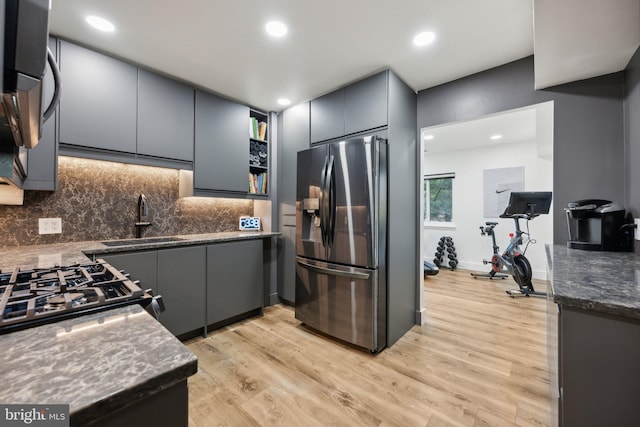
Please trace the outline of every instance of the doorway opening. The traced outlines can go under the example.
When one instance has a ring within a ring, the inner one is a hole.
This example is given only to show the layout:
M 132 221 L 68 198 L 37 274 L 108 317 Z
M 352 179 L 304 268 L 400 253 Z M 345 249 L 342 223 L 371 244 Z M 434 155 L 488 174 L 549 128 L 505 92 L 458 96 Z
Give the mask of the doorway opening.
M 511 191 L 553 191 L 553 101 L 551 101 L 468 120 L 423 128 L 420 133 L 421 153 L 420 177 L 422 230 L 420 240 L 422 259 L 433 262 L 439 239 L 443 236 L 451 237 L 455 245 L 457 258 L 457 268 L 481 272 L 490 269 L 481 262 L 491 256 L 490 240 L 481 235 L 479 228 L 489 221 L 497 222 L 496 235 L 498 244 L 503 250 L 509 238 L 508 234 L 513 231 L 512 220 L 498 218 L 507 205 Z M 553 242 L 553 211 L 548 215 L 543 215 L 530 222 L 530 231 L 535 243 L 530 245 L 527 252 L 536 279 L 547 280 L 545 245 Z M 454 177 L 449 184 L 437 181 L 438 177 Z M 443 184 L 436 190 L 431 184 Z

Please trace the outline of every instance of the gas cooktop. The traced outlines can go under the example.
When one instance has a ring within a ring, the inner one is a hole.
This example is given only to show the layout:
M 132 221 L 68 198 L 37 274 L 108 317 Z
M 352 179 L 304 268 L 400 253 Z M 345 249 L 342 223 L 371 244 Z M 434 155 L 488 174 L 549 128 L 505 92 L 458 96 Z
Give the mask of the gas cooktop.
M 130 304 L 139 303 L 156 318 L 163 309 L 161 298 L 141 289 L 138 283 L 133 281 L 125 274 L 102 260 L 91 263 L 44 269 L 22 270 L 16 268 L 10 272 L 0 273 L 0 334 L 74 317 L 92 312 L 104 310 Z

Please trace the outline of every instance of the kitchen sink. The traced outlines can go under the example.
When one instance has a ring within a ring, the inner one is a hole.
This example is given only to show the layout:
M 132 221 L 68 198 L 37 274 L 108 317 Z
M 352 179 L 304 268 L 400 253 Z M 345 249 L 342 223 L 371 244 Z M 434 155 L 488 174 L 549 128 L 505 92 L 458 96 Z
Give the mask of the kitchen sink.
M 127 246 L 147 244 L 157 243 L 172 242 L 181 241 L 185 239 L 174 237 L 157 237 L 155 238 L 141 238 L 126 240 L 103 241 L 101 243 L 107 246 Z

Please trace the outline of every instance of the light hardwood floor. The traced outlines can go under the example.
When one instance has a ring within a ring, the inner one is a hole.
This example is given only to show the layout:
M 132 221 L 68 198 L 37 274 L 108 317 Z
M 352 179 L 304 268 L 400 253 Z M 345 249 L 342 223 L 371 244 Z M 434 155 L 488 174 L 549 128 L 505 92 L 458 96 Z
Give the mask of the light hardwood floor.
M 443 270 L 436 276 L 426 277 L 424 286 L 427 321 L 426 325 L 414 327 L 393 346 L 376 355 L 354 349 L 314 333 L 295 319 L 293 308 L 278 305 L 266 308 L 264 317 L 256 317 L 187 342 L 188 347 L 199 359 L 198 373 L 189 378 L 189 423 L 190 427 L 275 425 L 288 426 L 317 426 L 334 425 L 357 426 L 550 426 L 550 395 L 546 355 L 545 300 L 538 298 L 509 298 L 503 290 L 518 288 L 511 279 L 498 281 L 473 280 L 465 270 Z

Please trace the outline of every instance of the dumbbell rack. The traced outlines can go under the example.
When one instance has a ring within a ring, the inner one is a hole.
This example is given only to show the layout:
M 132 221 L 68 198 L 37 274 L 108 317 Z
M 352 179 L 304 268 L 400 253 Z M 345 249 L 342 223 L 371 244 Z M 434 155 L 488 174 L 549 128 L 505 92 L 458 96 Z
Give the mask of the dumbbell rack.
M 455 248 L 452 237 L 446 236 L 442 236 L 438 242 L 434 260 L 433 259 L 434 264 L 440 268 L 445 266 L 445 262 L 451 270 L 456 270 L 458 263 L 457 255 L 455 251 Z

